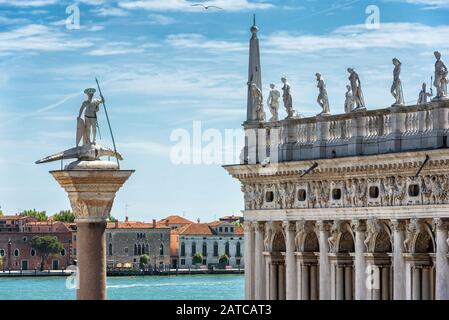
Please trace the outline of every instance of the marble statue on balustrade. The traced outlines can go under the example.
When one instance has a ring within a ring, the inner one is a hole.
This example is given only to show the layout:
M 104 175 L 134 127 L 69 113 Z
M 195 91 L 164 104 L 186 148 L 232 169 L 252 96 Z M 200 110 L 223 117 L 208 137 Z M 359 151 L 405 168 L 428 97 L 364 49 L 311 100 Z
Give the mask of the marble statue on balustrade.
M 351 87 L 350 85 L 346 85 L 347 91 L 345 95 L 345 102 L 344 107 L 345 113 L 350 113 L 353 111 L 354 107 L 354 102 L 355 104 L 354 98 L 352 94 Z
M 272 115 L 270 121 L 278 121 L 279 119 L 278 114 L 279 106 L 280 94 L 279 90 L 277 90 L 274 84 L 270 84 L 270 90 L 271 88 L 267 102 L 267 104 Z
M 427 103 L 429 98 L 433 96 L 432 87 L 431 89 L 431 93 L 427 92 L 427 87 L 426 83 L 423 83 L 422 85 L 422 89 L 420 92 L 419 97 L 417 103 L 418 105 L 422 105 Z
M 361 86 L 361 84 L 359 76 L 355 71 L 354 69 L 350 68 L 347 69 L 348 73 L 350 74 L 349 78 L 351 86 L 353 97 L 355 102 L 357 106 L 354 110 L 355 111 L 363 109 L 365 109 L 365 103 Z
M 282 89 L 283 91 L 283 98 L 284 106 L 286 110 L 287 114 L 287 120 L 296 116 L 296 112 L 293 108 L 291 92 L 291 87 L 286 77 L 283 77 L 281 80 L 283 84 L 284 84 Z
M 99 105 L 105 101 L 103 97 L 99 100 L 93 98 L 96 91 L 94 88 L 88 88 L 83 92 L 87 95 L 87 99 L 82 104 L 77 119 L 76 142 L 76 147 L 63 151 L 47 157 L 36 162 L 38 164 L 69 159 L 77 159 L 77 162 L 98 160 L 102 157 L 115 157 L 119 160 L 123 160 L 122 156 L 117 152 L 111 149 L 104 147 L 97 143 L 96 138 L 96 130 L 98 125 L 97 118 L 97 114 L 99 111 Z M 83 113 L 84 111 L 84 120 L 81 118 Z M 82 146 L 79 145 L 82 139 L 83 143 Z
M 439 100 L 448 98 L 447 97 L 448 74 L 448 69 L 444 63 L 441 59 L 441 53 L 437 51 L 434 54 L 437 60 L 435 64 L 435 75 L 434 86 L 436 87 L 437 91 L 436 98 L 435 96 L 434 100 Z
M 393 106 L 401 106 L 405 104 L 403 93 L 401 79 L 400 81 L 401 68 L 402 64 L 400 60 L 396 58 L 395 57 L 392 61 L 394 66 L 395 66 L 393 73 L 393 83 L 391 87 L 391 93 L 395 99 L 395 104 L 394 102 Z
M 250 84 L 251 89 L 251 93 L 253 102 L 256 107 L 256 109 L 257 119 L 262 122 L 265 122 L 266 117 L 265 113 L 263 109 L 263 100 L 262 91 L 257 86 L 254 82 Z
M 319 94 L 317 99 L 317 103 L 321 106 L 322 110 L 322 112 L 318 115 L 321 116 L 330 115 L 330 111 L 329 102 L 328 96 L 326 88 L 326 85 L 322 76 L 320 73 L 316 73 L 317 83 L 317 87 L 319 90 Z

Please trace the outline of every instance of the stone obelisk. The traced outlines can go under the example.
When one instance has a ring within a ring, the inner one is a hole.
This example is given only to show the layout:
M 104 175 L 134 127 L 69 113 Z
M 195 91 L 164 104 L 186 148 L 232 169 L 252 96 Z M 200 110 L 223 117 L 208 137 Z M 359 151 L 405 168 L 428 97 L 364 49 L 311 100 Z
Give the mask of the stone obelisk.
M 77 231 L 77 253 L 78 281 L 77 300 L 106 300 L 106 250 L 105 231 L 108 218 L 117 192 L 134 171 L 118 170 L 117 165 L 113 162 L 97 160 L 98 161 L 84 161 L 78 162 L 64 170 L 50 172 L 67 193 L 76 219 Z
M 77 231 L 77 255 L 78 279 L 77 300 L 106 300 L 106 246 L 105 231 L 109 215 L 117 192 L 132 174 L 134 170 L 120 170 L 119 160 L 123 160 L 122 156 L 116 151 L 114 142 L 114 150 L 99 145 L 96 141 L 97 112 L 99 112 L 99 105 L 104 102 L 103 96 L 100 101 L 93 99 L 96 89 L 88 88 L 84 92 L 87 96 L 81 107 L 77 121 L 76 147 L 55 154 L 35 162 L 39 164 L 70 159 L 77 159 L 62 170 L 50 172 L 60 185 L 67 193 L 76 219 Z M 105 156 L 117 158 L 117 162 L 100 160 Z M 84 111 L 85 120 L 80 117 Z M 84 145 L 78 146 L 82 139 Z

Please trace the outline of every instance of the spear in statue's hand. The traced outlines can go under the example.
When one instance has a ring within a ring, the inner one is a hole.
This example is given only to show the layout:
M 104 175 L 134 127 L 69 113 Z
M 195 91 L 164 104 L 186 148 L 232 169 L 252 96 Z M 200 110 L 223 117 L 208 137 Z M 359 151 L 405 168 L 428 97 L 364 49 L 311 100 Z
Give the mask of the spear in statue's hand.
M 108 115 L 107 109 L 105 104 L 105 100 L 103 95 L 97 78 L 95 78 L 99 92 L 105 112 L 106 117 L 108 124 L 109 129 L 111 136 L 112 141 L 113 143 L 114 151 L 115 153 L 118 166 L 119 170 L 120 169 L 120 165 L 118 156 L 116 148 L 115 140 L 113 134 L 110 122 Z

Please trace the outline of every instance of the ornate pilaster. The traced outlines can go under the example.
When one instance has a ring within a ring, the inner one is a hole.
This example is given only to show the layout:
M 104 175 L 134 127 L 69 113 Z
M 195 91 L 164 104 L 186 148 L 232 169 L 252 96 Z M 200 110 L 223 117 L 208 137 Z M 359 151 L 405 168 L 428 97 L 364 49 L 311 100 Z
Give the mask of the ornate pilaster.
M 296 300 L 297 296 L 297 276 L 295 258 L 295 249 L 296 247 L 295 242 L 296 224 L 289 221 L 284 221 L 282 225 L 284 231 L 286 243 L 285 268 L 286 266 L 286 300 Z
M 254 276 L 255 282 L 255 300 L 262 300 L 266 299 L 265 290 L 265 285 L 263 279 L 264 279 L 265 271 L 264 254 L 263 256 L 264 248 L 264 238 L 265 222 L 254 222 L 255 238 L 255 278 Z
M 354 259 L 355 269 L 355 300 L 366 300 L 366 264 L 364 255 L 365 249 L 365 241 L 367 226 L 366 220 L 352 220 L 352 227 L 355 233 L 355 255 Z
M 389 222 L 393 232 L 393 300 L 404 300 L 406 297 L 405 261 L 403 253 L 405 252 L 404 244 L 406 225 L 406 221 L 404 220 L 394 219 Z
M 254 253 L 255 249 L 254 244 L 254 228 L 252 222 L 244 222 L 244 230 L 245 242 L 244 240 L 245 252 L 245 265 L 244 263 L 245 271 L 245 296 L 246 300 L 253 300 L 254 298 L 255 281 L 254 272 Z
M 449 219 L 442 219 L 438 218 L 434 220 L 434 225 L 436 236 L 436 300 L 449 300 L 449 273 L 448 250 L 448 241 Z

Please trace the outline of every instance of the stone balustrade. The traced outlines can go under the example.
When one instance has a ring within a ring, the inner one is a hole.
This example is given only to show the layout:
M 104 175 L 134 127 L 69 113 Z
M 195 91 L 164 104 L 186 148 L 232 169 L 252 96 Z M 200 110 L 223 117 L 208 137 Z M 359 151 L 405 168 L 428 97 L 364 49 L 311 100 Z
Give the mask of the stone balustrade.
M 384 109 L 355 111 L 348 114 L 289 119 L 273 122 L 260 123 L 256 122 L 246 122 L 244 126 L 246 132 L 245 163 L 253 164 L 261 162 L 269 156 L 272 163 L 276 162 L 321 159 L 352 156 L 381 154 L 408 151 L 434 149 L 447 147 L 447 136 L 449 132 L 449 101 L 440 101 L 426 104 L 400 107 L 392 107 Z

